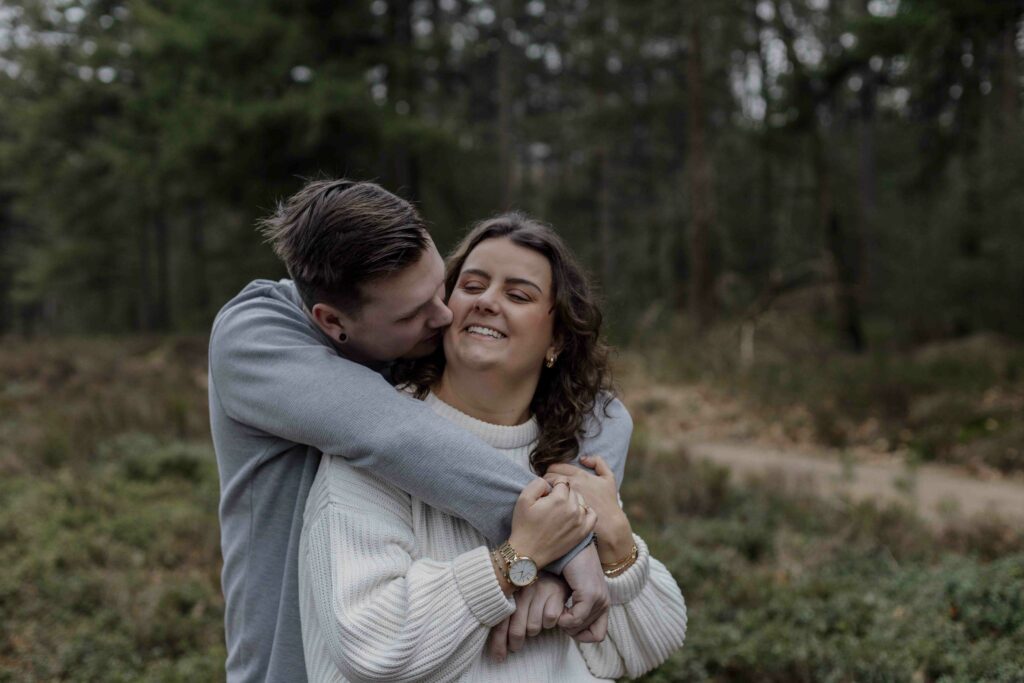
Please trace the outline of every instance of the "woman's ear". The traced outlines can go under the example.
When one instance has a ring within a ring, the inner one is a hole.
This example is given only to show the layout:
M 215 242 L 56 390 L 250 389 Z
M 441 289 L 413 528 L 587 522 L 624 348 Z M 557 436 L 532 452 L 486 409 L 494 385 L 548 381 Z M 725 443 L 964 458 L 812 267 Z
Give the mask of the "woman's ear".
M 556 330 L 552 336 L 552 342 L 548 349 L 548 355 L 552 354 L 557 358 L 562 352 L 564 348 L 564 340 L 561 333 Z
M 549 347 L 545 350 L 545 365 L 549 368 L 553 367 L 558 358 L 559 354 L 561 353 L 562 347 L 560 340 L 556 338 Z

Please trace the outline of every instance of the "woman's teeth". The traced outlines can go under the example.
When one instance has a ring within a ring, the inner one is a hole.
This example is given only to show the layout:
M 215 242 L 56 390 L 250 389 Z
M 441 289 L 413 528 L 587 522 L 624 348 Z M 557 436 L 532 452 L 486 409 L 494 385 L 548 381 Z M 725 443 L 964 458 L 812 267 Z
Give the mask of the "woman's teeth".
M 480 334 L 498 339 L 502 339 L 506 337 L 504 334 L 493 329 L 481 326 L 469 326 L 466 331 L 473 333 Z

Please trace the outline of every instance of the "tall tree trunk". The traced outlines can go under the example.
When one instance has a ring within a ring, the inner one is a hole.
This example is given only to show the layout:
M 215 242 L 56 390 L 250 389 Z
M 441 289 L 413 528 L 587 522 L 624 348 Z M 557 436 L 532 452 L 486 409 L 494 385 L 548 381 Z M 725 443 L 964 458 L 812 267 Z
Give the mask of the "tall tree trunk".
M 198 199 L 191 204 L 191 222 L 189 230 L 189 255 L 191 279 L 194 287 L 194 295 L 193 304 L 203 316 L 209 311 L 211 300 L 207 270 L 206 241 L 205 237 L 206 223 L 206 204 L 204 200 Z
M 980 79 L 976 70 L 970 70 L 965 73 L 963 94 L 958 104 L 958 139 L 964 172 L 964 198 L 957 237 L 960 264 L 954 264 L 960 272 L 955 281 L 958 290 L 954 321 L 954 333 L 960 335 L 969 334 L 977 328 L 976 304 L 986 262 L 982 247 L 986 231 L 986 194 L 983 179 L 982 135 L 984 122 L 983 104 L 978 88 Z
M 859 276 L 857 285 L 862 305 L 867 298 L 872 286 L 876 247 L 877 193 L 876 117 L 877 75 L 869 65 L 865 65 L 860 71 L 862 86 L 859 93 L 858 142 L 858 184 L 860 211 L 860 224 L 857 236 L 857 248 L 859 264 Z M 869 2 L 865 0 L 862 7 L 863 16 L 869 16 L 868 6 Z
M 498 147 L 500 182 L 499 194 L 502 210 L 511 209 L 515 195 L 513 162 L 514 144 L 512 126 L 513 93 L 512 88 L 512 47 L 507 22 L 513 21 L 512 14 L 513 3 L 509 0 L 501 0 L 498 15 L 498 27 L 499 43 L 497 65 L 498 97 Z
M 690 278 L 688 290 L 688 307 L 700 330 L 707 329 L 713 314 L 713 278 L 710 260 L 710 235 L 714 219 L 713 174 L 711 162 L 706 149 L 705 101 L 703 79 L 703 62 L 701 52 L 701 28 L 698 10 L 694 10 L 688 31 L 690 46 L 685 60 L 687 97 L 689 113 L 687 130 L 689 153 L 689 194 L 691 214 L 689 237 L 689 248 Z
M 601 263 L 602 285 L 605 291 L 611 291 L 612 286 L 614 255 L 611 199 L 612 195 L 612 166 L 611 157 L 607 143 L 600 145 L 597 152 L 599 177 L 598 210 L 599 235 L 601 254 Z
M 676 232 L 671 229 L 660 229 L 656 235 L 654 260 L 657 266 L 658 280 L 660 291 L 668 293 L 663 302 L 670 309 L 676 308 L 678 303 L 673 298 L 673 293 L 679 291 L 678 283 L 679 269 L 675 268 L 678 250 L 676 236 Z M 666 201 L 664 206 L 659 213 L 662 218 L 660 225 L 671 226 L 677 222 L 679 213 L 678 208 L 675 203 Z
M 409 0 L 393 0 L 391 9 L 393 18 L 392 28 L 397 56 L 393 63 L 394 73 L 393 85 L 395 103 L 405 102 L 405 116 L 414 116 L 416 112 L 415 99 L 416 77 L 414 65 L 414 49 L 412 29 L 412 21 L 413 3 Z M 392 155 L 393 172 L 396 186 L 401 195 L 413 201 L 418 200 L 420 195 L 420 175 L 419 162 L 415 150 L 411 149 L 407 140 L 401 140 Z
M 857 259 L 852 255 L 859 252 L 859 246 L 851 250 L 849 244 L 859 245 L 860 236 L 856 234 L 851 237 L 845 234 L 844 227 L 836 202 L 832 166 L 829 156 L 831 145 L 831 128 L 835 115 L 834 89 L 818 95 L 811 75 L 800 60 L 795 48 L 796 32 L 786 21 L 779 9 L 781 3 L 776 3 L 776 22 L 790 62 L 794 70 L 800 119 L 811 140 L 812 165 L 816 178 L 816 203 L 818 223 L 822 232 L 824 248 L 832 265 L 837 324 L 847 347 L 856 352 L 862 352 L 867 346 L 862 321 Z M 837 24 L 837 5 L 829 5 L 829 14 L 832 28 Z M 825 108 L 825 117 L 819 117 L 819 107 Z M 832 88 L 840 86 L 833 83 Z
M 833 270 L 836 309 L 838 326 L 848 348 L 859 353 L 867 347 L 862 325 L 861 307 L 857 289 L 857 270 L 854 259 L 850 255 L 850 241 L 844 233 L 841 218 L 836 204 L 832 170 L 826 149 L 827 137 L 819 130 L 812 133 L 814 166 L 817 183 L 817 207 L 819 224 L 824 230 L 824 242 Z
M 141 331 L 152 331 L 154 315 L 152 289 L 152 264 L 150 238 L 151 222 L 143 220 L 139 222 L 137 247 L 139 260 L 137 307 L 137 329 Z
M 760 224 L 760 232 L 766 252 L 763 259 L 765 275 L 770 279 L 772 271 L 776 265 L 775 181 L 773 162 L 773 147 L 771 133 L 771 120 L 775 109 L 769 85 L 768 56 L 768 45 L 761 38 L 766 25 L 753 7 L 752 18 L 756 33 L 756 43 L 754 53 L 760 77 L 760 93 L 764 103 L 764 125 L 759 138 L 758 153 L 759 172 L 758 217 Z
M 1019 57 L 1016 45 L 1016 39 L 1019 23 L 1021 19 L 1019 14 L 1008 21 L 1003 33 L 1000 59 L 1000 124 L 1004 130 L 1011 131 L 1019 127 L 1020 117 L 1020 102 Z
M 0 257 L 0 335 L 10 332 L 14 325 L 14 307 L 10 298 L 12 281 L 11 263 L 5 258 Z M 9 254 L 14 237 L 14 225 L 8 214 L 7 207 L 9 200 L 5 194 L 0 199 L 0 250 L 1 254 Z
M 169 227 L 163 203 L 161 198 L 153 218 L 153 225 L 156 267 L 156 305 L 153 323 L 156 330 L 167 331 L 171 328 L 170 300 L 170 260 Z

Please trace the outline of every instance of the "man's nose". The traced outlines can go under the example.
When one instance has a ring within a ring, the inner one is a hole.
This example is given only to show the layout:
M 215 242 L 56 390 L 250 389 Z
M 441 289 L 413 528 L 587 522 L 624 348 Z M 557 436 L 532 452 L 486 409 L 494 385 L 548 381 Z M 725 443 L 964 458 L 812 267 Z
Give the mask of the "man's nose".
M 446 327 L 451 324 L 453 317 L 452 312 L 442 300 L 438 305 L 434 314 L 431 319 L 430 324 L 431 328 L 439 328 Z

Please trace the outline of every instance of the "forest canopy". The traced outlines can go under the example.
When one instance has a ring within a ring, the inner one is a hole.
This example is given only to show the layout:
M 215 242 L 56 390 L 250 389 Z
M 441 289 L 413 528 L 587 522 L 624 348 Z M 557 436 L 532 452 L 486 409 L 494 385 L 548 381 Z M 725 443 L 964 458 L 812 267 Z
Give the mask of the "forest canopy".
M 284 274 L 253 228 L 255 221 L 310 177 L 325 175 L 372 179 L 418 203 L 444 250 L 473 222 L 510 207 L 522 208 L 553 224 L 580 251 L 605 293 L 614 325 L 683 314 L 699 325 L 756 315 L 782 298 L 803 294 L 839 344 L 859 351 L 879 341 L 920 342 L 985 330 L 1024 338 L 1024 135 L 1021 112 L 1024 4 L 1016 0 L 706 0 L 684 3 L 661 0 L 380 0 L 340 3 L 317 0 L 21 0 L 0 10 L 0 332 L 33 333 L 205 330 L 220 305 L 250 279 Z

